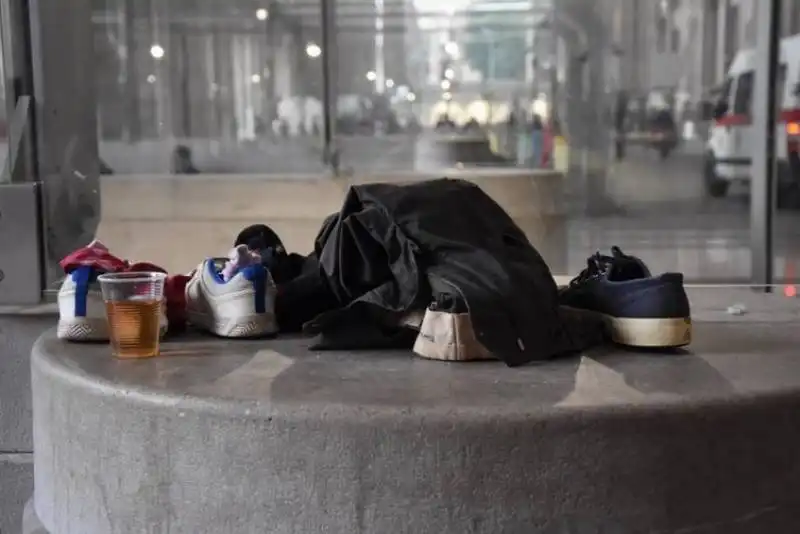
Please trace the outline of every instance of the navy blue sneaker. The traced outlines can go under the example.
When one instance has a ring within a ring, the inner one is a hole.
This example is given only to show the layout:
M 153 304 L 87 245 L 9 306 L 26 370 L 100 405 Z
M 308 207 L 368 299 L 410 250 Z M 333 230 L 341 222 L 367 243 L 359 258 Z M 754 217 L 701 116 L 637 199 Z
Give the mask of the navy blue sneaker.
M 683 284 L 683 275 L 679 273 L 666 273 L 653 277 L 645 264 L 638 258 L 624 254 L 618 247 L 612 247 L 612 256 L 605 256 L 598 253 L 587 259 L 588 267 L 560 291 L 560 303 L 564 306 L 586 310 L 601 315 L 607 326 L 611 339 L 616 343 L 635 347 L 664 348 L 685 346 L 691 342 L 691 321 L 690 306 Z

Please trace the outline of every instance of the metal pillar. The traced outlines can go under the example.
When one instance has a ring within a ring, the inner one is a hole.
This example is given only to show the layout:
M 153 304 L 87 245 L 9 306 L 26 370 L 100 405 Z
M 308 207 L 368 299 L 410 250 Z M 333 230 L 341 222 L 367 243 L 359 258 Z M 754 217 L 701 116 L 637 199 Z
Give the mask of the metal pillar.
M 608 168 L 610 164 L 609 157 L 610 144 L 609 125 L 605 119 L 608 105 L 605 88 L 605 48 L 599 45 L 603 41 L 590 39 L 590 43 L 595 42 L 590 48 L 585 69 L 585 85 L 586 97 L 583 103 L 585 122 L 583 146 L 585 159 L 583 168 L 585 180 L 587 200 L 586 209 L 587 215 L 598 216 L 613 213 L 615 209 L 607 193 L 606 187 Z
M 27 5 L 20 1 L 7 1 L 0 3 L 0 22 L 2 26 L 2 54 L 7 126 L 7 134 L 9 138 L 7 167 L 10 172 L 5 176 L 12 181 L 33 181 L 37 173 L 35 147 L 33 141 L 34 131 L 31 122 L 33 115 L 33 105 L 30 99 L 33 94 L 33 74 L 31 69 L 30 28 L 27 22 L 29 17 Z M 24 108 L 23 126 L 13 127 L 22 108 Z M 20 99 L 27 97 L 27 101 L 20 108 Z M 16 158 L 14 164 L 10 165 L 11 158 Z M 5 182 L 4 178 L 0 176 L 0 183 Z M 14 135 L 21 135 L 20 139 L 15 139 Z
M 751 194 L 751 221 L 752 283 L 769 292 L 773 279 L 773 217 L 775 208 L 776 158 L 776 87 L 779 52 L 781 0 L 760 0 L 756 4 L 757 25 L 756 34 L 756 71 L 753 104 L 753 127 L 755 134 L 752 139 L 753 147 Z
M 334 174 L 339 174 L 340 156 L 336 142 L 335 122 L 338 103 L 336 81 L 336 60 L 338 56 L 336 14 L 336 0 L 326 0 L 321 3 L 322 35 L 322 53 L 323 70 L 322 74 L 323 90 L 323 125 L 324 145 L 323 164 L 328 165 Z
M 49 281 L 55 281 L 61 273 L 57 262 L 68 253 L 93 239 L 100 219 L 99 167 L 96 119 L 94 40 L 92 28 L 92 2 L 88 0 L 29 0 L 35 108 L 34 112 L 38 171 L 44 189 L 45 245 Z
M 141 116 L 140 107 L 138 55 L 138 45 L 135 27 L 137 14 L 135 0 L 124 0 L 122 7 L 122 31 L 124 35 L 125 51 L 125 58 L 122 64 L 125 78 L 124 97 L 125 104 L 124 133 L 126 141 L 133 143 L 141 140 Z
M 593 216 L 616 212 L 617 208 L 607 195 L 606 182 L 609 163 L 610 138 L 609 125 L 603 120 L 606 104 L 604 69 L 605 55 L 610 45 L 607 29 L 602 19 L 596 11 L 587 9 L 586 3 L 577 2 L 573 3 L 557 2 L 554 15 L 557 33 L 565 36 L 570 42 L 570 56 L 568 88 L 568 128 L 570 143 L 570 181 L 575 193 L 583 195 L 583 208 L 587 215 Z
M 375 37 L 374 42 L 375 64 L 375 92 L 378 94 L 383 94 L 386 88 L 385 55 L 385 36 L 384 27 L 385 9 L 384 0 L 374 0 L 375 16 Z

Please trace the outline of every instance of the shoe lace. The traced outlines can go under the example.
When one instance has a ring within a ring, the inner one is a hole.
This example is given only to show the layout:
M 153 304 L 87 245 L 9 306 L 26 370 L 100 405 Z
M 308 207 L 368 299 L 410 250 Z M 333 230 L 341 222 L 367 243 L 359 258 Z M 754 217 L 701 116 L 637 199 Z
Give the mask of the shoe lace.
M 587 259 L 587 267 L 583 270 L 574 278 L 570 282 L 569 287 L 573 287 L 605 274 L 616 259 L 625 257 L 625 255 L 619 247 L 613 245 L 612 249 L 612 256 L 607 256 L 602 254 L 598 251 Z
M 600 275 L 605 271 L 605 266 L 609 259 L 607 256 L 603 256 L 599 252 L 587 258 L 587 267 L 580 272 L 576 277 L 571 280 L 569 285 L 571 286 L 579 285 Z

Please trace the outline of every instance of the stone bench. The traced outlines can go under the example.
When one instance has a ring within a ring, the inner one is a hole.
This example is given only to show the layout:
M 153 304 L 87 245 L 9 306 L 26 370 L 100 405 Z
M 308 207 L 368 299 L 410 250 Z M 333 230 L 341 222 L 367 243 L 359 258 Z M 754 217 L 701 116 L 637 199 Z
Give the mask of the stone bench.
M 604 347 L 579 356 L 511 370 L 499 363 L 451 364 L 422 360 L 406 352 L 308 352 L 306 340 L 289 338 L 237 342 L 197 336 L 166 343 L 161 358 L 143 361 L 116 361 L 104 345 L 63 344 L 47 333 L 37 343 L 32 354 L 36 519 L 30 513 L 26 533 L 128 534 L 150 532 L 181 534 L 397 533 L 478 534 L 644 533 L 765 534 L 797 532 L 800 527 L 800 368 L 797 300 L 727 288 L 690 289 L 696 325 L 692 350 L 674 354 L 640 353 Z M 748 307 L 746 316 L 728 315 L 725 308 L 740 302 Z
M 567 222 L 563 194 L 563 174 L 551 171 L 485 168 L 472 170 L 454 169 L 428 173 L 417 172 L 361 175 L 335 179 L 317 176 L 217 175 L 172 176 L 105 176 L 101 178 L 102 214 L 97 234 L 120 257 L 157 262 L 173 272 L 183 272 L 194 268 L 198 262 L 209 256 L 226 254 L 237 234 L 244 226 L 255 223 L 269 224 L 277 231 L 289 251 L 308 253 L 325 217 L 339 210 L 347 189 L 354 183 L 418 181 L 446 176 L 466 179 L 475 183 L 504 208 L 523 230 L 555 272 L 566 272 L 567 250 Z

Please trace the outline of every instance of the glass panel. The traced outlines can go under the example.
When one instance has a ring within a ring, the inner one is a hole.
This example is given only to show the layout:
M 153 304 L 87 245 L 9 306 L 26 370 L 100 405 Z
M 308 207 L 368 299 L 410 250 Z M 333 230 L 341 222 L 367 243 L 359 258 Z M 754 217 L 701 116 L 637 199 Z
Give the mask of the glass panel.
M 323 160 L 322 64 L 323 58 L 319 0 L 294 2 L 191 0 L 95 0 L 92 18 L 94 32 L 96 107 L 101 179 L 102 215 L 96 234 L 119 257 L 152 261 L 172 271 L 188 271 L 205 257 L 226 254 L 240 229 L 254 222 L 264 222 L 276 228 L 290 249 L 308 252 L 322 217 L 304 219 L 308 193 L 308 188 L 287 201 L 279 189 L 322 177 L 328 172 Z
M 93 18 L 95 52 L 96 114 L 102 172 L 102 216 L 97 235 L 121 256 L 154 260 L 172 269 L 187 270 L 204 255 L 224 253 L 238 230 L 254 221 L 274 225 L 292 250 L 308 252 L 323 215 L 337 210 L 348 180 L 392 180 L 416 171 L 425 175 L 517 179 L 533 185 L 524 193 L 502 193 L 528 210 L 518 220 L 558 274 L 576 274 L 592 252 L 616 246 L 644 258 L 657 271 L 682 271 L 690 281 L 746 281 L 750 278 L 749 198 L 751 126 L 737 114 L 752 99 L 750 39 L 751 13 L 724 2 L 593 2 L 586 0 L 379 0 L 339 2 L 335 8 L 335 38 L 324 42 L 319 0 L 286 2 L 190 0 L 96 0 Z M 302 181 L 329 177 L 330 168 L 323 164 L 325 119 L 323 63 L 334 62 L 330 111 L 341 156 L 340 180 Z M 786 83 L 793 85 L 797 62 L 787 64 Z M 288 200 L 284 192 L 296 187 L 300 200 Z M 659 46 L 658 25 L 664 22 L 664 47 Z
M 741 12 L 725 3 L 691 2 L 591 2 L 579 0 L 383 1 L 344 4 L 338 8 L 338 137 L 345 169 L 359 176 L 380 177 L 374 172 L 419 171 L 453 175 L 455 169 L 511 168 L 533 174 L 552 169 L 566 174 L 562 181 L 565 202 L 557 208 L 564 220 L 554 246 L 566 250 L 564 262 L 554 262 L 560 272 L 573 273 L 581 269 L 588 254 L 615 244 L 652 262 L 658 271 L 680 271 L 694 281 L 746 281 L 750 277 L 748 127 L 735 119 L 711 116 L 725 80 L 742 78 L 743 68 L 730 75 L 727 69 L 747 46 Z M 752 72 L 733 86 L 728 117 L 752 103 Z
M 96 0 L 93 17 L 97 100 L 97 127 L 104 172 L 121 175 L 206 174 L 292 174 L 322 171 L 320 76 L 318 5 L 306 2 L 301 6 L 256 1 L 222 2 L 211 0 Z
M 337 57 L 338 131 L 344 166 L 358 173 L 374 171 L 434 171 L 456 167 L 530 167 L 542 160 L 544 140 L 542 132 L 550 112 L 546 76 L 534 83 L 534 10 L 543 13 L 541 5 L 533 8 L 530 1 L 454 2 L 375 0 L 361 3 L 342 3 L 337 12 L 339 49 Z M 543 61 L 538 67 L 544 73 L 550 65 Z
M 8 63 L 6 55 L 6 33 L 5 24 L 0 24 L 0 171 L 0 183 L 11 181 L 11 175 L 10 170 L 5 170 L 5 167 L 8 155 L 8 148 L 9 144 L 8 139 L 9 105 L 7 98 L 6 82 L 7 78 L 7 70 L 6 66 Z M 6 16 L 7 7 L 0 1 L 0 21 Z
M 796 296 L 798 279 L 797 267 L 800 256 L 800 168 L 800 102 L 797 98 L 800 94 L 800 48 L 783 38 L 781 42 L 781 63 L 778 67 L 776 85 L 777 123 L 775 127 L 776 132 L 777 174 L 777 210 L 774 223 L 774 243 L 773 276 L 775 282 L 787 284 L 780 289 L 787 296 Z

